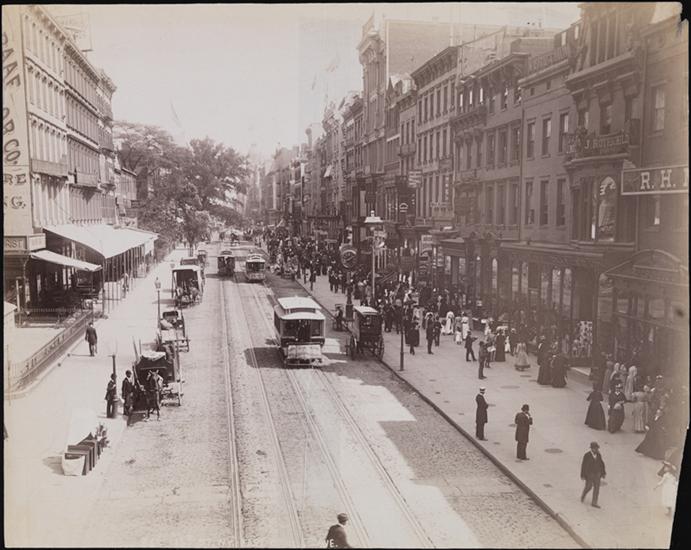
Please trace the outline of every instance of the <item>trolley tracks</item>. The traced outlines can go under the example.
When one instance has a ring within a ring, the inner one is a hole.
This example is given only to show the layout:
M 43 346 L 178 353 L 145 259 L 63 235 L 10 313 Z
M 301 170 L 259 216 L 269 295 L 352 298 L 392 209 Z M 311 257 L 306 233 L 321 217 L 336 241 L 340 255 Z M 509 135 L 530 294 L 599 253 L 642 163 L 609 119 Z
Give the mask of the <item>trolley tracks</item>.
M 261 398 L 265 422 L 265 426 L 268 428 L 272 445 L 272 457 L 280 482 L 280 489 L 287 519 L 292 547 L 302 548 L 306 547 L 301 523 L 293 493 L 290 484 L 286 465 L 271 408 L 264 379 L 253 347 L 249 346 L 247 356 L 251 368 L 256 374 L 256 380 Z M 227 324 L 227 316 L 230 310 L 225 303 L 225 292 L 227 287 L 223 280 L 221 291 L 221 296 L 223 311 L 224 334 L 226 339 L 228 338 Z M 240 299 L 240 305 L 235 303 L 235 299 L 231 301 L 232 310 L 236 312 L 243 311 L 245 320 L 247 313 Z M 247 330 L 247 337 L 252 343 L 252 337 L 246 323 L 242 331 Z M 236 276 L 231 279 L 234 285 L 238 285 Z M 287 546 L 287 541 L 281 541 Z M 242 325 L 242 323 L 235 323 L 235 325 Z
M 316 421 L 317 413 L 309 402 L 308 393 L 300 379 L 303 378 L 311 386 L 311 381 L 316 380 L 318 385 L 328 397 L 339 419 L 346 427 L 351 438 L 366 457 L 368 463 L 400 513 L 400 517 L 409 527 L 417 542 L 416 547 L 433 547 L 434 543 L 427 534 L 398 488 L 388 471 L 376 453 L 354 417 L 327 375 L 318 368 L 285 369 L 284 372 L 302 409 L 307 424 L 311 433 L 319 445 L 323 457 L 328 467 L 335 485 L 337 486 L 345 508 L 352 520 L 353 526 L 363 545 L 369 546 L 369 534 L 328 447 L 323 430 Z M 252 286 L 251 297 L 255 305 L 252 309 L 253 315 L 260 317 L 269 334 L 273 334 L 273 328 L 267 316 L 267 305 L 258 292 L 258 287 Z

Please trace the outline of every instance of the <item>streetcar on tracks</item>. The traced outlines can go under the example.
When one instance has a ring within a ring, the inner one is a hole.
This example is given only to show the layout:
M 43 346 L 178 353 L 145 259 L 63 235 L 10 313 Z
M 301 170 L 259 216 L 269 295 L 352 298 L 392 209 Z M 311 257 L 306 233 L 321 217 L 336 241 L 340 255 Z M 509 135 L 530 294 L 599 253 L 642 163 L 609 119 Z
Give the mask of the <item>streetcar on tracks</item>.
M 217 258 L 218 276 L 233 276 L 235 271 L 235 258 L 231 250 L 222 250 Z
M 245 261 L 245 276 L 247 281 L 251 282 L 260 281 L 264 281 L 266 277 L 266 261 L 263 256 L 256 254 L 250 254 Z
M 278 298 L 277 304 L 274 308 L 274 324 L 283 361 L 284 366 L 321 366 L 323 362 L 322 350 L 325 340 L 325 318 L 318 304 L 310 298 L 298 297 Z
M 382 331 L 382 315 L 374 308 L 367 306 L 357 306 L 353 308 L 354 316 L 350 340 L 346 345 L 346 353 L 355 358 L 356 353 L 363 353 L 365 349 L 369 349 L 377 358 L 382 359 L 384 348 L 384 343 Z

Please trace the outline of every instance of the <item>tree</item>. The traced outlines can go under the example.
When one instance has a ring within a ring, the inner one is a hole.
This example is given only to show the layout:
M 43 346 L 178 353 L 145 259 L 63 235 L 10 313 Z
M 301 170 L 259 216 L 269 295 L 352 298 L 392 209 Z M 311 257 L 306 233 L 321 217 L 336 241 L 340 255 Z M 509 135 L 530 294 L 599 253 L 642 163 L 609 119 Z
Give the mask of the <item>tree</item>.
M 118 145 L 118 156 L 121 166 L 139 175 L 149 176 L 156 170 L 160 168 L 169 168 L 175 164 L 174 160 L 176 156 L 171 153 L 180 149 L 175 143 L 171 135 L 166 131 L 158 126 L 135 123 L 124 121 L 116 121 L 113 128 L 114 140 Z

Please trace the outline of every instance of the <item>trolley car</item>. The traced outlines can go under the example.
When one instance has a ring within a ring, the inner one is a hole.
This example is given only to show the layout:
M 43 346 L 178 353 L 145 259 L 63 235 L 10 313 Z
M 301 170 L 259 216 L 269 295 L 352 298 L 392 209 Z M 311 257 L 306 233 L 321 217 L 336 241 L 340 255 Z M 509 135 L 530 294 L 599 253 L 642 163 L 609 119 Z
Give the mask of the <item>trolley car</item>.
M 245 276 L 247 281 L 252 282 L 265 280 L 266 276 L 265 268 L 266 262 L 262 256 L 257 254 L 250 254 L 245 261 Z
M 292 297 L 290 298 L 278 298 L 278 303 L 274 308 L 274 325 L 277 333 L 280 350 L 283 357 L 284 366 L 310 366 L 321 365 L 323 361 L 322 350 L 325 340 L 325 318 L 316 302 L 309 298 Z
M 219 276 L 233 276 L 235 271 L 235 258 L 231 250 L 222 250 L 217 258 L 217 262 L 218 272 Z
M 356 353 L 363 353 L 365 349 L 369 349 L 374 355 L 380 359 L 382 358 L 384 349 L 384 342 L 382 332 L 382 316 L 376 309 L 366 306 L 357 306 L 353 308 L 354 314 L 352 332 L 349 342 L 346 347 L 346 353 L 355 358 Z

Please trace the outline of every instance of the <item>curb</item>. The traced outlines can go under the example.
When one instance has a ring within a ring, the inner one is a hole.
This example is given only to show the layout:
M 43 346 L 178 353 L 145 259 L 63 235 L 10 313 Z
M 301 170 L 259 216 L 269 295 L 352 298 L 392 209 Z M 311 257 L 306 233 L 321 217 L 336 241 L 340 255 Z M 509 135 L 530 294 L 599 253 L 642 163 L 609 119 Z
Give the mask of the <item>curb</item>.
M 583 548 L 592 548 L 573 528 L 564 518 L 561 514 L 556 512 L 540 497 L 522 481 L 506 466 L 488 450 L 477 442 L 469 433 L 450 417 L 435 403 L 392 367 L 383 359 L 377 359 L 373 355 L 373 359 L 379 362 L 408 387 L 418 395 L 471 443 L 501 471 L 517 485 L 551 517 Z M 309 293 L 316 302 L 333 318 L 332 312 L 310 291 L 300 282 L 296 281 L 305 291 Z M 346 325 L 343 332 L 352 332 Z M 579 372 L 580 377 L 586 376 Z

